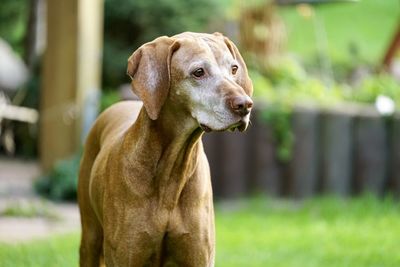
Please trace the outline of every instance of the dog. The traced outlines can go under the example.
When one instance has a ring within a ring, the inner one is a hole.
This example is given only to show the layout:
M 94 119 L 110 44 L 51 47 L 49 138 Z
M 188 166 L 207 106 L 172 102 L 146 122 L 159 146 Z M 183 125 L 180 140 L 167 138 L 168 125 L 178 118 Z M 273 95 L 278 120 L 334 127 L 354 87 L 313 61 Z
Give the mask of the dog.
M 253 103 L 251 99 L 253 88 L 245 63 L 236 46 L 226 37 L 219 33 L 210 34 L 186 32 L 170 37 L 163 36 L 141 46 L 128 59 L 127 73 L 130 77 L 133 90 L 143 102 L 126 101 L 115 104 L 101 114 L 90 131 L 85 145 L 79 173 L 78 194 L 82 228 L 80 251 L 80 266 L 85 267 L 105 266 L 109 267 L 148 266 L 168 266 L 203 267 L 214 266 L 215 244 L 214 213 L 209 165 L 203 149 L 201 138 L 204 132 L 234 130 L 243 131 L 247 128 Z

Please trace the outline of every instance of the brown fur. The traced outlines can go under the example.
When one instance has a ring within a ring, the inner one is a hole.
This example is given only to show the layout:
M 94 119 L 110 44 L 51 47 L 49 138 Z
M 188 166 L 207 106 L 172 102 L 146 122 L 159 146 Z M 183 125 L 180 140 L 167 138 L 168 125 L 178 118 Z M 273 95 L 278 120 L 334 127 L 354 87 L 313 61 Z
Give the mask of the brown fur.
M 247 96 L 252 94 L 252 85 L 242 58 L 233 43 L 220 34 L 205 34 L 186 33 L 171 37 L 161 37 L 142 46 L 129 58 L 127 71 L 132 80 L 133 90 L 142 98 L 144 107 L 140 102 L 122 102 L 114 105 L 100 115 L 87 138 L 79 176 L 78 195 L 82 225 L 82 236 L 80 252 L 80 267 L 96 267 L 105 264 L 109 267 L 118 266 L 213 266 L 215 249 L 214 218 L 211 183 L 208 162 L 203 150 L 201 137 L 204 132 L 197 121 L 192 115 L 192 106 L 199 104 L 190 98 L 194 91 L 186 90 L 190 80 L 193 85 L 199 82 L 185 75 L 188 64 L 198 54 L 216 66 L 223 67 L 222 57 L 229 53 L 239 63 L 240 73 L 233 78 L 211 77 L 206 83 L 212 93 L 218 91 L 221 99 L 226 98 L 227 103 L 232 103 L 231 97 L 246 97 L 246 102 L 251 103 Z M 228 104 L 222 104 L 230 112 L 227 129 L 236 123 L 241 117 L 234 114 Z

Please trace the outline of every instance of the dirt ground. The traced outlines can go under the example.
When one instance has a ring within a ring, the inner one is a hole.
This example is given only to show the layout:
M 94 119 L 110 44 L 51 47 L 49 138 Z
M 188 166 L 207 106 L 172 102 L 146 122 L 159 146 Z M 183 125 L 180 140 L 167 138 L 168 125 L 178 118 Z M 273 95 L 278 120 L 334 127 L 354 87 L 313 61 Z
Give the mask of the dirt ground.
M 32 187 L 32 182 L 40 175 L 41 171 L 38 163 L 34 161 L 27 161 L 0 157 L 0 242 L 13 243 L 27 241 L 38 238 L 44 238 L 54 234 L 75 231 L 79 231 L 80 226 L 79 221 L 79 212 L 76 203 L 54 203 L 42 199 L 35 194 Z M 11 216 L 10 213 L 17 208 L 34 212 L 30 215 Z

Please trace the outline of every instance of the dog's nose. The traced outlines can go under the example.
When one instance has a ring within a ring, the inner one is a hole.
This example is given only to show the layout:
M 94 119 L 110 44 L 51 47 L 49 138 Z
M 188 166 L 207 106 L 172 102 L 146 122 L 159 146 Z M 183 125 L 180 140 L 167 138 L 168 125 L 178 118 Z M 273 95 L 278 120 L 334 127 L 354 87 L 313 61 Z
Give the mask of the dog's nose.
M 234 113 L 235 113 L 241 116 L 244 116 L 250 113 L 251 109 L 253 105 L 253 102 L 250 97 L 246 96 L 236 96 L 230 99 L 230 105 Z

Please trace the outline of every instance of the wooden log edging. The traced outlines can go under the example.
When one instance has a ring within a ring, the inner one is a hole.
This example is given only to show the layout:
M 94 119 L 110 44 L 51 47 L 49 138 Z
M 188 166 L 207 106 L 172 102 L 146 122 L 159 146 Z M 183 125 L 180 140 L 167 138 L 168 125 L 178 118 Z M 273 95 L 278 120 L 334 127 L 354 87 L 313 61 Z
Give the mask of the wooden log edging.
M 220 133 L 218 132 L 206 134 L 203 139 L 205 150 L 207 154 L 211 171 L 214 195 L 218 198 L 233 198 L 247 195 L 249 193 L 250 175 L 248 166 L 250 165 L 253 158 L 248 158 L 251 138 L 249 132 L 243 133 Z
M 386 125 L 383 117 L 378 114 L 367 114 L 369 115 L 359 114 L 355 120 L 355 130 L 354 135 L 355 147 L 353 163 L 355 170 L 354 176 L 355 180 L 355 193 L 361 193 L 366 192 L 378 195 L 382 195 L 385 189 L 385 185 L 387 177 L 387 140 Z
M 279 196 L 285 193 L 285 186 L 286 184 L 284 171 L 277 157 L 277 147 L 274 138 L 272 128 L 267 126 L 262 120 L 258 114 L 253 114 L 253 124 L 249 130 L 251 133 L 251 145 L 249 158 L 252 159 L 249 166 L 252 180 L 250 190 L 257 193 L 265 193 L 271 196 Z
M 221 150 L 221 136 L 217 133 L 206 133 L 203 138 L 204 149 L 207 155 L 211 173 L 212 181 L 213 192 L 215 197 L 218 198 L 222 196 L 223 184 L 226 183 L 223 176 L 222 177 L 222 172 L 221 168 L 222 164 L 227 164 L 221 158 L 223 153 Z
M 353 118 L 352 114 L 340 112 L 336 110 L 328 110 L 323 113 L 321 119 L 321 127 L 320 131 L 321 139 L 321 145 L 320 149 L 321 153 L 321 166 L 322 192 L 332 194 L 336 194 L 342 196 L 349 196 L 351 192 L 353 168 L 352 164 L 353 152 Z
M 209 159 L 214 189 L 214 195 L 218 198 L 233 198 L 254 193 L 264 193 L 271 196 L 287 196 L 299 198 L 311 197 L 317 194 L 326 193 L 342 196 L 346 196 L 368 192 L 379 196 L 387 192 L 392 192 L 400 198 L 400 114 L 394 115 L 390 125 L 387 118 L 383 117 L 372 107 L 353 105 L 326 109 L 306 108 L 296 108 L 293 113 L 292 124 L 295 140 L 291 162 L 286 164 L 279 161 L 276 156 L 277 146 L 274 140 L 272 127 L 260 119 L 260 114 L 259 110 L 254 111 L 250 128 L 246 133 L 216 133 L 206 134 L 204 138 L 205 150 Z
M 389 185 L 391 193 L 393 193 L 396 198 L 400 198 L 400 114 L 396 114 L 393 118 L 391 126 L 391 130 L 389 147 L 390 151 L 390 162 L 389 166 L 390 176 L 390 180 Z
M 319 137 L 318 133 L 319 125 L 319 112 L 314 109 L 309 109 L 299 108 L 293 114 L 292 123 L 294 138 L 295 138 L 293 150 L 292 159 L 289 165 L 290 171 L 289 194 L 297 198 L 311 197 L 317 193 L 319 168 L 319 153 L 318 149 Z

